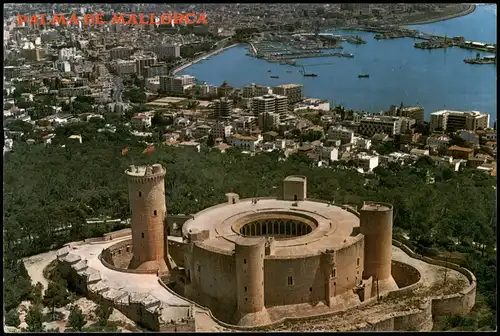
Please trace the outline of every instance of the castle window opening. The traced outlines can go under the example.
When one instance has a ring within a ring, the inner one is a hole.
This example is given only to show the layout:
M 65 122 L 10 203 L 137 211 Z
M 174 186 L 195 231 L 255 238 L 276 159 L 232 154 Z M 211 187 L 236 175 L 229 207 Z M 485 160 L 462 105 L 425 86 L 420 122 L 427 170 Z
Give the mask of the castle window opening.
M 296 193 L 294 196 L 294 201 L 297 201 L 298 198 Z
M 201 266 L 199 265 L 197 265 L 197 271 L 200 272 L 201 272 Z
M 142 194 L 139 190 L 138 195 L 140 197 L 142 197 Z
M 232 204 L 235 204 L 236 203 L 234 197 L 232 200 Z
M 332 277 L 336 277 L 336 270 L 335 267 L 332 271 Z
M 153 214 L 154 212 L 154 216 L 157 216 L 157 210 L 154 210 Z
M 313 288 L 311 287 L 310 286 L 309 291 L 312 292 Z
M 357 261 L 357 266 L 361 265 L 360 264 L 360 259 L 358 256 Z
M 244 291 L 247 292 L 247 287 L 244 287 Z
M 141 238 L 144 238 L 144 233 L 141 233 Z
M 245 265 L 247 261 L 246 260 L 245 258 L 243 262 L 244 262 L 244 263 Z
M 288 276 L 288 286 L 292 286 L 293 284 L 293 277 L 292 276 Z
M 191 270 L 187 269 L 187 280 L 190 281 L 191 279 L 190 275 L 190 271 Z

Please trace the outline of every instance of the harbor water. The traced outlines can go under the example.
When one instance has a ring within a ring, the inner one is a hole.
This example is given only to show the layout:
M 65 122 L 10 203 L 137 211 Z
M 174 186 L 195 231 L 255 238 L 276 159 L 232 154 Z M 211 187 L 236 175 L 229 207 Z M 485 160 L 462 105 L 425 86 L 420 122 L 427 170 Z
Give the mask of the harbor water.
M 473 65 L 464 63 L 464 58 L 474 58 L 477 51 L 457 48 L 425 50 L 414 48 L 414 43 L 420 41 L 407 38 L 384 40 L 376 40 L 373 33 L 357 31 L 324 32 L 339 35 L 357 35 L 368 43 L 361 45 L 356 45 L 343 42 L 343 53 L 353 53 L 355 58 L 325 57 L 296 60 L 298 65 L 304 65 L 306 72 L 318 74 L 318 77 L 305 77 L 298 71 L 302 68 L 273 63 L 247 56 L 247 46 L 237 46 L 186 69 L 180 73 L 194 75 L 197 79 L 215 85 L 219 85 L 226 81 L 233 86 L 241 86 L 253 83 L 271 86 L 290 83 L 305 84 L 305 96 L 326 99 L 336 105 L 340 104 L 350 109 L 368 112 L 379 112 L 388 108 L 391 104 L 420 105 L 424 107 L 427 119 L 430 112 L 444 109 L 467 110 L 477 110 L 491 115 L 491 124 L 496 118 L 496 66 L 491 64 L 483 65 Z M 496 5 L 479 5 L 472 14 L 454 19 L 410 27 L 422 31 L 451 37 L 462 36 L 469 40 L 491 43 L 496 43 Z M 360 73 L 370 74 L 368 79 L 357 78 Z M 324 49 L 325 53 L 338 51 Z M 492 55 L 481 52 L 481 56 Z M 280 78 L 270 78 L 271 74 Z

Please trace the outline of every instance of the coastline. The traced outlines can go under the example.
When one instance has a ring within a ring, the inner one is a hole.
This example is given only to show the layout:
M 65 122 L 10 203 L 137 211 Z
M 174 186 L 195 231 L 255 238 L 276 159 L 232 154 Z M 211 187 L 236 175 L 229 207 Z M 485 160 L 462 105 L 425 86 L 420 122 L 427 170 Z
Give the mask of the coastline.
M 408 22 L 404 24 L 405 26 L 412 25 L 420 25 L 434 23 L 442 21 L 444 21 L 468 15 L 474 12 L 475 11 L 477 6 L 475 4 L 471 4 L 466 10 L 453 14 L 450 14 L 443 17 L 439 17 L 420 20 L 412 21 L 410 18 L 409 22 Z
M 220 53 L 229 49 L 237 46 L 241 44 L 242 43 L 237 43 L 223 48 L 217 49 L 205 54 L 201 55 L 192 61 L 189 62 L 181 65 L 171 71 L 172 75 L 176 75 L 179 72 L 184 70 L 197 63 L 206 58 Z

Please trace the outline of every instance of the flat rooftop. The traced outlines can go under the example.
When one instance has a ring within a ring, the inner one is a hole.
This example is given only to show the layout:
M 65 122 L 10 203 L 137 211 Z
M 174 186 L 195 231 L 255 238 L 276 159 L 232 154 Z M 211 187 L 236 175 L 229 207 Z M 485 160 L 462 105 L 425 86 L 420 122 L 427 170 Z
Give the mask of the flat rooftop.
M 127 175 L 136 177 L 140 177 L 148 175 L 153 175 L 157 174 L 164 173 L 164 169 L 161 165 L 155 166 L 157 165 L 153 165 L 152 167 L 151 165 L 152 171 L 152 173 L 147 174 L 147 166 L 137 166 L 129 167 L 125 172 Z M 154 168 L 159 169 L 155 167 L 157 167 L 161 168 L 157 171 L 156 172 Z
M 242 236 L 235 228 L 241 226 L 241 223 L 248 223 L 259 220 L 290 219 L 299 221 L 303 223 L 315 223 L 312 232 L 304 235 L 290 237 L 283 239 L 277 238 L 275 242 L 275 248 L 273 256 L 292 257 L 298 257 L 306 255 L 316 255 L 326 249 L 340 249 L 351 244 L 357 240 L 356 235 L 352 235 L 355 228 L 359 227 L 359 217 L 339 207 L 326 203 L 307 200 L 297 202 L 266 198 L 260 198 L 255 205 L 251 199 L 244 199 L 234 204 L 225 203 L 204 210 L 194 215 L 193 219 L 188 220 L 183 226 L 183 235 L 187 235 L 191 229 L 191 232 L 209 230 L 209 238 L 200 243 L 206 248 L 229 254 L 234 250 L 236 240 L 240 240 Z M 261 235 L 247 238 L 256 239 L 267 235 Z

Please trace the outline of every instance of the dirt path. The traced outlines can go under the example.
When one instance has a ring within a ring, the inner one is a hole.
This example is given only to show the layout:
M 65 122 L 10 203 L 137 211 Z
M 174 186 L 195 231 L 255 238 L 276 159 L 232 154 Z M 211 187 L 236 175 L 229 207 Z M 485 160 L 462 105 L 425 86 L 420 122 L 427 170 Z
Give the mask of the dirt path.
M 44 291 L 48 285 L 48 281 L 43 275 L 43 271 L 50 263 L 52 261 L 56 258 L 57 251 L 51 251 L 24 259 L 24 263 L 29 275 L 32 279 L 32 283 L 35 284 L 39 281 L 44 287 Z

